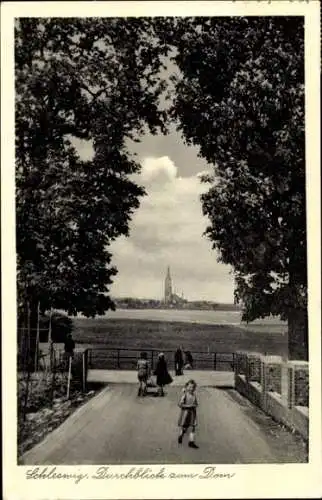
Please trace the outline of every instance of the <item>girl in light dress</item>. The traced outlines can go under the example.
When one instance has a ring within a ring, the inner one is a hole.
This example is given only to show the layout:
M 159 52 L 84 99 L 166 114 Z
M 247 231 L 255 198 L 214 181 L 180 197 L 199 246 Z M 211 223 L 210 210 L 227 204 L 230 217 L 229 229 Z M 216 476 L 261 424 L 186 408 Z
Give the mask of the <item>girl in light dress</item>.
M 189 427 L 191 430 L 189 436 L 189 447 L 194 448 L 199 448 L 195 443 L 195 430 L 197 423 L 197 410 L 198 403 L 196 393 L 196 389 L 197 385 L 195 381 L 191 379 L 187 382 L 183 391 L 179 402 L 179 406 L 181 410 L 179 416 L 178 425 L 180 428 L 180 432 L 178 438 L 178 443 L 181 444 L 183 439 L 184 434 L 188 431 Z

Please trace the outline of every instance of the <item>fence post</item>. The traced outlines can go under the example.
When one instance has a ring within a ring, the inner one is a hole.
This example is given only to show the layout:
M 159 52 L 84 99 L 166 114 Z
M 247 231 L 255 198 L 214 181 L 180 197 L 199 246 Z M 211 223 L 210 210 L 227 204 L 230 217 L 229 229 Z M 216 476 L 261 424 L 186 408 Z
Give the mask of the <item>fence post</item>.
M 51 365 L 52 377 L 51 398 L 51 404 L 53 404 L 54 395 L 55 391 L 56 375 L 56 366 L 57 360 L 56 353 L 54 349 L 52 349 L 51 352 Z
M 151 368 L 153 371 L 154 359 L 154 352 L 152 349 L 151 354 Z
M 88 369 L 89 371 L 89 349 L 86 349 L 85 354 L 86 352 L 86 359 L 85 357 L 86 365 L 86 375 L 85 380 L 86 388 L 87 390 Z
M 117 366 L 119 370 L 120 368 L 120 349 L 117 349 Z
M 30 376 L 31 378 L 30 368 L 28 364 L 27 369 L 27 377 L 25 380 L 26 384 L 25 397 L 24 403 L 23 418 L 24 422 L 26 419 L 27 408 L 28 402 L 29 394 Z
M 28 359 L 28 363 L 30 363 L 31 345 L 31 313 L 30 304 L 28 300 L 27 303 L 27 335 L 28 335 L 27 339 Z
M 48 334 L 48 340 L 50 344 L 50 365 L 51 371 L 53 368 L 53 356 L 54 356 L 53 352 L 53 348 L 52 331 L 52 306 L 50 309 L 49 321 Z
M 216 370 L 217 362 L 217 354 L 215 351 L 214 356 L 214 370 Z
M 37 373 L 38 370 L 39 352 L 39 347 L 40 327 L 40 303 L 38 300 L 37 309 L 37 324 L 36 341 L 35 356 L 34 369 Z
M 83 377 L 82 379 L 83 385 L 82 383 L 83 388 L 83 392 L 85 392 L 86 388 L 86 368 L 85 357 L 86 351 L 84 351 L 82 355 L 82 365 L 83 363 L 82 372 Z
M 67 389 L 67 399 L 69 399 L 70 391 L 70 386 L 71 374 L 71 370 L 72 358 L 73 357 L 69 356 L 68 374 Z

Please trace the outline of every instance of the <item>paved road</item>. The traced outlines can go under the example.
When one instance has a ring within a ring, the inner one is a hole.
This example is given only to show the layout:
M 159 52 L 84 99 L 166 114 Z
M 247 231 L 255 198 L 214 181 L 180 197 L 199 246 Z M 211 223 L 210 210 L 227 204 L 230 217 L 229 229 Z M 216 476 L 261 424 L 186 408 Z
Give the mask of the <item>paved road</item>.
M 136 397 L 137 386 L 133 384 L 116 384 L 105 389 L 85 405 L 77 410 L 63 425 L 48 436 L 44 441 L 28 452 L 23 458 L 23 464 L 79 465 L 90 464 L 189 463 L 269 463 L 302 462 L 306 460 L 305 451 L 301 441 L 287 431 L 282 429 L 269 418 L 234 391 L 203 387 L 199 388 L 199 425 L 197 435 L 200 448 L 196 450 L 188 448 L 186 441 L 180 446 L 177 442 L 177 428 L 178 410 L 177 403 L 181 387 L 169 387 L 166 397 L 158 398 L 151 396 L 140 399 Z
M 211 387 L 216 387 L 233 388 L 235 385 L 234 376 L 234 372 L 230 371 L 206 370 L 192 370 L 194 371 L 185 370 L 183 376 L 176 377 L 172 371 L 173 381 L 170 387 L 179 386 L 183 386 L 192 377 L 198 382 L 198 386 Z M 88 377 L 87 379 L 88 383 L 100 383 L 109 385 L 117 383 L 129 384 L 137 384 L 137 372 L 134 370 L 116 370 L 90 369 L 88 372 Z

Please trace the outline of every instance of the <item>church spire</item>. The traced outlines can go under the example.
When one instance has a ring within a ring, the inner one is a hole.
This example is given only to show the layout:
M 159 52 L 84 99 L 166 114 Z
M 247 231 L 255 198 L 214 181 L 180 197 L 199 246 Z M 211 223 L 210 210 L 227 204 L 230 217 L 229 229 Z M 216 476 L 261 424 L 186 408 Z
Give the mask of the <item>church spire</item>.
M 164 300 L 166 304 L 170 303 L 172 299 L 172 283 L 170 271 L 170 267 L 168 265 L 165 281 Z

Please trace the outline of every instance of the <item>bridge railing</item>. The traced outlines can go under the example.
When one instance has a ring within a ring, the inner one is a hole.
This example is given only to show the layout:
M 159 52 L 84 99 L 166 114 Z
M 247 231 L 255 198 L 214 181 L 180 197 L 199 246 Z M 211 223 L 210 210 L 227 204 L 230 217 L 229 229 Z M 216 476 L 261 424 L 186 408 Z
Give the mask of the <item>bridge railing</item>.
M 150 349 L 111 348 L 99 347 L 88 348 L 88 369 L 103 369 L 136 370 L 137 362 L 141 352 L 146 352 L 151 368 L 155 368 L 160 350 Z M 211 370 L 234 371 L 235 367 L 235 353 L 231 352 L 225 352 L 191 351 L 193 359 L 193 368 L 199 370 Z M 174 370 L 174 350 L 163 350 L 167 361 L 168 369 Z

